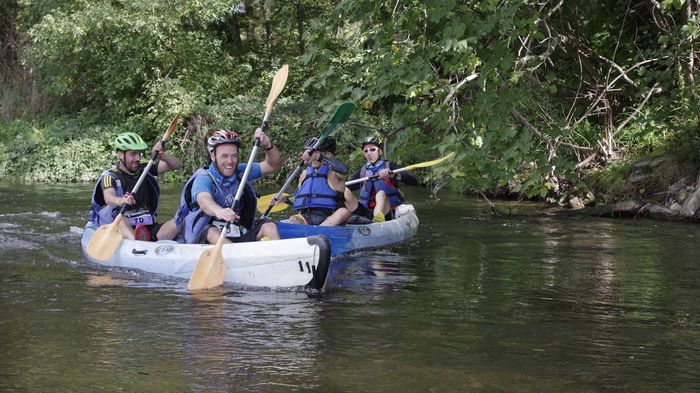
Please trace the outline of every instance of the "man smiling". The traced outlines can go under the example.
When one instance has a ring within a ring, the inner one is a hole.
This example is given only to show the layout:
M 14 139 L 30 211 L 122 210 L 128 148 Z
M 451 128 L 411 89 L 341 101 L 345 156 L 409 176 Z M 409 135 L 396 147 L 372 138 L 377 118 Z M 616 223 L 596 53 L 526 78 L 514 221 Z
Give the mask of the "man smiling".
M 216 131 L 208 138 L 207 143 L 211 161 L 211 165 L 194 173 L 185 186 L 181 200 L 181 205 L 176 218 L 178 225 L 183 229 L 185 241 L 189 243 L 216 243 L 226 222 L 232 223 L 226 236 L 226 242 L 245 242 L 265 239 L 279 239 L 276 226 L 273 222 L 255 223 L 256 193 L 247 181 L 238 207 L 232 211 L 234 199 L 247 163 L 240 163 L 239 155 L 242 142 L 237 133 L 225 129 Z M 260 139 L 260 145 L 265 152 L 265 161 L 252 164 L 247 180 L 252 181 L 280 169 L 282 165 L 281 155 L 268 136 L 259 127 L 255 132 L 255 137 Z
M 158 160 L 146 175 L 144 187 L 140 187 L 136 194 L 131 193 L 147 164 L 141 162 L 143 152 L 147 149 L 147 145 L 138 134 L 131 132 L 118 134 L 113 143 L 117 160 L 115 167 L 102 173 L 99 178 L 94 190 L 92 200 L 92 214 L 91 221 L 101 226 L 112 223 L 123 205 L 128 205 L 123 215 L 129 219 L 120 221 L 120 229 L 126 239 L 152 240 L 173 238 L 170 234 L 175 226 L 172 219 L 162 225 L 155 222 L 159 203 L 160 191 L 156 178 L 159 174 L 178 169 L 181 165 L 180 160 L 172 155 L 166 154 L 160 142 L 155 145 L 152 150 Z

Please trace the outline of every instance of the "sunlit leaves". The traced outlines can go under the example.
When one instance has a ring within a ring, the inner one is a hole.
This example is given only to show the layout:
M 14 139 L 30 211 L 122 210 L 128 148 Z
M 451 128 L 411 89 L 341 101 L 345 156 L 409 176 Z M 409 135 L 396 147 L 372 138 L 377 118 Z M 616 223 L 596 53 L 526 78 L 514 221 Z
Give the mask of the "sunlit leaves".
M 130 109 L 144 91 L 150 91 L 146 87 L 164 76 L 182 78 L 182 83 L 196 89 L 200 84 L 195 82 L 205 70 L 211 71 L 214 64 L 221 65 L 221 52 L 216 40 L 199 31 L 188 31 L 183 22 L 201 26 L 221 19 L 226 3 L 217 1 L 197 2 L 158 3 L 135 1 L 116 5 L 110 2 L 97 1 L 84 4 L 65 13 L 59 8 L 47 14 L 27 32 L 35 44 L 27 51 L 28 59 L 34 65 L 47 90 L 55 94 L 77 97 L 94 104 L 108 104 L 114 108 Z

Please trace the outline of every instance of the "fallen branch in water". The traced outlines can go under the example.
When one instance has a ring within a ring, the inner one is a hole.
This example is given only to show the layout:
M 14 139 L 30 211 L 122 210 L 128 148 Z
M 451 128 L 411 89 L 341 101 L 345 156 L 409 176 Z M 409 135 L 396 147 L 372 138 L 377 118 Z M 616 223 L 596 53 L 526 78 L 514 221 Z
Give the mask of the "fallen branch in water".
M 485 201 L 486 201 L 490 208 L 493 214 L 497 216 L 500 215 L 495 206 L 486 196 L 483 192 L 479 190 L 478 192 Z

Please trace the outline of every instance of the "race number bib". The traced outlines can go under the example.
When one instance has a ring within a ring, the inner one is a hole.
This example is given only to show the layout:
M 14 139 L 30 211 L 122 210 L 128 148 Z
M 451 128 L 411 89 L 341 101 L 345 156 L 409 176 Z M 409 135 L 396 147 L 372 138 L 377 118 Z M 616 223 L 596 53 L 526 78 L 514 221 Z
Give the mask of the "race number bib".
M 153 225 L 154 223 L 153 216 L 147 211 L 140 211 L 127 214 L 130 221 L 132 226 L 141 225 Z
M 234 224 L 230 224 L 232 225 L 229 225 L 228 230 L 225 235 L 226 237 L 231 238 L 237 238 L 241 236 L 241 232 L 239 226 Z M 223 231 L 227 223 L 223 221 L 213 220 L 212 225 L 218 228 Z

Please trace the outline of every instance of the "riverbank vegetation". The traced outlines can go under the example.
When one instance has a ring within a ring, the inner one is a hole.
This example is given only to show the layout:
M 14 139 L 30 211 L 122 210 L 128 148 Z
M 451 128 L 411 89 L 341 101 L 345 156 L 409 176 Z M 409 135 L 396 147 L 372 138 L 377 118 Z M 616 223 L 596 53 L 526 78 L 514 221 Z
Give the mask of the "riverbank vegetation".
M 339 133 L 340 157 L 359 167 L 358 141 L 371 132 L 386 138 L 389 158 L 407 164 L 428 160 L 456 150 L 456 159 L 425 174 L 433 189 L 481 190 L 492 194 L 569 200 L 574 195 L 586 203 L 626 197 L 625 177 L 632 175 L 635 161 L 654 156 L 667 156 L 662 173 L 654 181 L 662 188 L 683 177 L 698 176 L 700 137 L 697 37 L 700 33 L 698 0 L 592 1 L 317 0 L 167 1 L 2 0 L 0 75 L 4 89 L 0 99 L 0 178 L 25 181 L 90 181 L 111 162 L 109 142 L 117 132 L 132 130 L 155 142 L 178 110 L 182 111 L 182 126 L 169 146 L 185 160 L 186 169 L 166 180 L 183 180 L 193 168 L 204 163 L 203 135 L 215 127 L 229 126 L 250 135 L 260 121 L 272 76 L 281 64 L 290 63 L 290 78 L 272 117 L 272 137 L 288 156 L 295 157 L 307 137 L 318 133 L 340 102 L 353 100 L 359 108 Z

